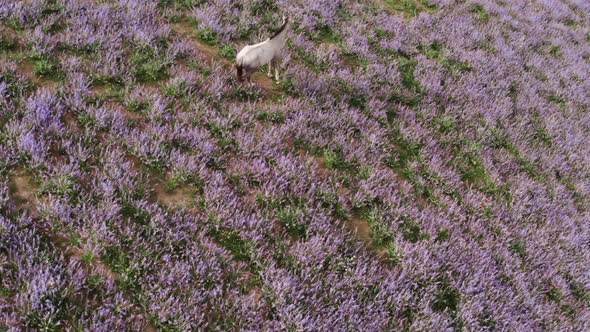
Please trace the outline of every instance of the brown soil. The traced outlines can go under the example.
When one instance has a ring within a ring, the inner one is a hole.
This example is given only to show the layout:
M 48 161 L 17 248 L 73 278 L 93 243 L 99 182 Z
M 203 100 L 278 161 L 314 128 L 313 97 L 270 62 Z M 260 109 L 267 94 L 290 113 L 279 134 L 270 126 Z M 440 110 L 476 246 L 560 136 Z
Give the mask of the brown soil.
M 166 191 L 164 184 L 160 184 L 156 186 L 156 195 L 158 202 L 164 205 L 169 208 L 174 209 L 184 208 L 193 206 L 195 195 L 193 192 L 193 188 L 187 185 L 182 186 L 171 192 Z
M 66 112 L 63 116 L 63 120 L 65 123 L 68 130 L 69 131 L 78 132 L 82 131 L 80 125 L 77 120 L 75 115 L 74 114 L 70 112 Z
M 372 242 L 370 235 L 371 231 L 368 221 L 358 217 L 354 216 L 348 220 L 349 227 L 355 234 L 359 239 L 368 244 L 371 244 Z
M 11 42 L 15 44 L 13 49 L 8 50 L 8 52 L 18 52 L 22 51 L 23 47 L 23 46 L 17 33 L 13 28 L 2 25 L 0 25 L 0 36 L 5 40 L 11 41 Z
M 102 85 L 93 85 L 90 89 L 90 90 L 92 97 L 97 98 L 101 95 L 105 94 L 108 90 L 108 89 L 106 86 Z
M 218 56 L 218 52 L 216 48 L 212 46 L 205 44 L 200 41 L 194 36 L 195 30 L 190 24 L 184 22 L 180 23 L 171 24 L 172 29 L 177 32 L 180 36 L 185 38 L 189 40 L 194 47 L 206 56 L 222 62 L 231 66 L 231 62 L 228 60 Z
M 145 327 L 144 327 L 143 331 L 146 332 L 156 332 L 158 331 L 155 327 L 150 324 L 149 324 Z
M 267 76 L 266 74 L 259 71 L 259 72 L 254 73 L 251 78 L 252 82 L 257 84 L 260 87 L 266 90 L 273 90 L 274 88 L 273 83 L 273 79 Z
M 412 1 L 416 4 L 417 8 L 421 9 L 423 11 L 430 11 L 430 9 L 426 7 L 423 3 L 417 0 Z
M 353 216 L 346 222 L 348 227 L 352 230 L 356 237 L 364 243 L 367 248 L 381 259 L 386 259 L 386 254 L 385 249 L 377 247 L 373 244 L 370 234 L 371 234 L 371 230 L 368 221 L 362 218 L 357 217 Z
M 269 77 L 264 73 L 259 71 L 253 74 L 251 78 L 251 81 L 263 90 L 265 91 L 265 96 L 268 98 L 265 98 L 266 102 L 270 102 L 273 100 L 282 96 L 282 91 L 277 87 L 273 84 L 274 78 Z
M 120 275 L 111 270 L 108 266 L 101 261 L 96 259 L 90 262 L 83 262 L 82 258 L 85 252 L 81 249 L 77 247 L 70 245 L 68 239 L 62 236 L 56 235 L 51 237 L 52 241 L 58 248 L 62 250 L 67 257 L 75 261 L 83 263 L 82 265 L 88 274 L 97 274 L 101 276 L 110 281 L 115 282 L 120 279 Z
M 24 60 L 18 63 L 17 68 L 18 72 L 22 74 L 30 81 L 36 86 L 42 88 L 46 88 L 53 93 L 57 92 L 58 83 L 56 82 L 40 78 L 34 72 L 34 67 L 33 63 L 27 60 Z
M 17 207 L 21 209 L 27 209 L 30 213 L 34 213 L 36 206 L 38 202 L 37 198 L 35 194 L 39 188 L 33 184 L 32 177 L 23 170 L 15 170 L 9 177 L 10 182 L 10 186 L 14 189 L 13 195 L 15 196 L 16 200 Z

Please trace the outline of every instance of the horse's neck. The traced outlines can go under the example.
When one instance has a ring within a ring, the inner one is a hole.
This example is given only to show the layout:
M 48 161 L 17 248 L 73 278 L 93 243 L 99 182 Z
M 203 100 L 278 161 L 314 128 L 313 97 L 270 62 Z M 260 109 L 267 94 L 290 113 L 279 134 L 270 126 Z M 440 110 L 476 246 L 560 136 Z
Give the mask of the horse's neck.
M 287 24 L 282 30 L 279 34 L 270 39 L 270 42 L 280 47 L 284 46 L 284 45 L 286 41 L 287 33 L 289 29 L 290 26 L 287 22 Z
M 282 32 L 282 33 L 269 40 L 268 42 L 272 45 L 273 49 L 277 50 L 277 51 L 284 47 L 284 46 L 286 42 L 286 36 L 287 36 L 286 32 Z

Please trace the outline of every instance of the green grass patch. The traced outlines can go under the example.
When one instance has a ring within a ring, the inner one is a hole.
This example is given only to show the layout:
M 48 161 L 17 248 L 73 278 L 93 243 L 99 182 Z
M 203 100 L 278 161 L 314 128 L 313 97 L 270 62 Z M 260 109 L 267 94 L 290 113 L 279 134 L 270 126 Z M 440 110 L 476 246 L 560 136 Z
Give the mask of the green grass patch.
M 8 85 L 7 90 L 9 99 L 13 99 L 17 102 L 19 102 L 23 95 L 31 90 L 31 87 L 27 84 L 17 79 L 16 71 L 11 70 L 7 69 L 3 69 L 0 73 L 0 82 L 4 82 Z M 0 118 L 0 128 L 3 128 L 4 123 L 2 123 L 12 116 L 8 113 L 4 113 Z
M 509 246 L 509 250 L 524 260 L 527 256 L 525 243 L 526 242 L 517 240 L 512 240 L 514 241 L 511 241 Z
M 537 162 L 532 161 L 529 159 L 521 155 L 520 151 L 518 149 L 514 144 L 510 142 L 509 137 L 504 133 L 502 125 L 498 128 L 489 128 L 492 136 L 492 140 L 490 146 L 493 148 L 501 148 L 505 149 L 511 153 L 514 157 L 521 168 L 521 170 L 528 174 L 531 178 L 535 179 L 540 178 L 542 174 L 539 172 L 540 166 Z
M 584 192 L 578 191 L 574 182 L 572 178 L 560 175 L 558 175 L 557 178 L 560 182 L 566 186 L 566 187 L 573 195 L 574 200 L 579 210 L 588 210 L 588 201 L 587 196 Z
M 306 33 L 306 36 L 311 40 L 317 42 L 326 42 L 338 44 L 343 40 L 339 35 L 333 28 L 328 25 L 323 24 L 316 28 L 314 31 Z
M 231 135 L 231 131 L 235 127 L 227 127 L 221 126 L 215 123 L 206 123 L 206 127 L 217 141 L 222 150 L 226 151 L 231 150 L 236 150 L 238 147 L 238 143 Z
M 141 114 L 145 114 L 149 113 L 151 106 L 150 102 L 145 100 L 135 99 L 137 98 L 131 98 L 125 102 L 125 104 L 127 108 L 130 112 Z
M 551 281 L 547 280 L 546 285 L 548 289 L 546 293 L 547 298 L 551 301 L 556 303 L 560 303 L 563 296 L 562 292 L 558 287 L 554 285 Z
M 48 179 L 41 185 L 40 192 L 43 194 L 51 194 L 59 197 L 72 199 L 76 198 L 79 194 L 79 187 L 78 180 L 72 176 L 66 175 L 59 175 Z
M 569 290 L 573 297 L 577 300 L 587 304 L 590 303 L 590 292 L 586 286 L 580 282 L 576 281 L 571 275 L 566 275 L 565 278 L 567 281 Z
M 142 274 L 136 265 L 132 261 L 129 253 L 124 248 L 130 240 L 126 239 L 123 239 L 122 247 L 116 244 L 107 246 L 104 252 L 101 256 L 101 260 L 115 272 L 119 274 L 122 277 L 116 283 L 124 289 L 136 293 L 141 292 L 141 283 L 140 279 Z
M 123 200 L 121 204 L 122 206 L 121 211 L 121 215 L 126 219 L 144 226 L 149 225 L 151 221 L 151 217 L 150 212 L 142 208 L 135 205 L 132 201 L 128 200 Z
M 80 111 L 77 115 L 77 119 L 81 126 L 87 128 L 95 128 L 97 124 L 97 119 L 85 111 Z
M 81 258 L 82 262 L 83 262 L 87 264 L 94 262 L 96 257 L 92 251 L 85 251 Z
M 379 213 L 375 207 L 371 204 L 360 207 L 353 208 L 353 213 L 356 217 L 367 221 L 369 228 L 369 236 L 373 245 L 378 248 L 382 248 L 384 252 L 385 261 L 393 266 L 397 265 L 401 261 L 401 257 L 394 247 L 393 243 L 395 236 L 393 232 L 391 232 L 387 224 L 383 223 Z
M 123 78 L 117 76 L 107 75 L 96 74 L 92 74 L 92 84 L 98 86 L 110 86 L 108 87 L 114 88 L 123 87 L 124 83 Z
M 333 192 L 319 192 L 318 194 L 322 207 L 326 208 L 332 215 L 338 218 L 343 219 L 347 219 L 347 214 L 341 202 L 337 193 Z
M 366 68 L 369 64 L 369 63 L 368 59 L 356 53 L 347 51 L 343 51 L 342 55 L 345 64 L 352 67 L 357 67 Z
M 395 11 L 401 12 L 411 17 L 415 17 L 421 12 L 425 10 L 429 11 L 433 11 L 437 9 L 436 5 L 432 4 L 427 0 L 386 0 L 385 3 L 388 7 Z
M 101 256 L 101 260 L 111 268 L 115 273 L 120 273 L 126 270 L 130 265 L 130 258 L 126 251 L 122 248 L 116 245 L 110 245 L 105 248 L 104 252 Z
M 353 167 L 351 164 L 345 160 L 340 150 L 333 150 L 325 148 L 323 154 L 323 156 L 326 163 L 326 168 L 333 170 L 347 170 Z
M 219 48 L 218 55 L 229 60 L 234 60 L 237 54 L 237 52 L 235 48 L 231 45 L 229 44 L 224 44 L 220 49 Z
M 287 209 L 282 209 L 278 211 L 278 219 L 281 224 L 290 235 L 299 238 L 305 239 L 307 236 L 307 225 L 303 224 L 297 222 L 297 212 L 289 208 L 285 208 Z
M 169 75 L 168 68 L 170 64 L 166 62 L 161 54 L 153 48 L 148 47 L 136 48 L 130 58 L 133 69 L 132 70 L 133 76 L 140 82 L 145 82 L 156 81 L 168 78 Z
M 417 61 L 408 57 L 401 56 L 398 63 L 399 65 L 399 69 L 401 76 L 401 82 L 404 87 L 414 92 L 418 92 L 422 90 L 419 82 L 415 78 L 414 74 L 415 68 L 417 64 Z
M 250 240 L 243 239 L 238 231 L 230 228 L 219 225 L 212 225 L 210 232 L 211 236 L 221 245 L 231 253 L 236 260 L 246 262 L 252 262 L 252 252 L 254 248 L 254 243 Z
M 553 57 L 559 57 L 561 54 L 561 50 L 559 46 L 555 45 L 552 45 L 549 52 Z
M 282 94 L 293 96 L 295 97 L 299 96 L 299 92 L 297 88 L 296 89 L 295 81 L 290 77 L 285 77 L 277 83 L 273 83 L 273 85 L 275 85 L 284 93 Z
M 560 96 L 556 95 L 551 95 L 547 97 L 547 101 L 556 105 L 563 109 L 566 105 L 566 102 L 564 98 Z
M 2 21 L 6 26 L 15 30 L 16 31 L 21 31 L 25 28 L 21 20 L 16 15 L 14 16 L 6 17 L 2 19 Z
M 285 116 L 283 112 L 281 111 L 278 111 L 274 112 L 263 112 L 257 115 L 256 119 L 260 121 L 269 122 L 275 124 L 281 124 L 285 123 Z
M 15 40 L 9 37 L 3 36 L 0 35 L 0 51 L 12 51 L 16 49 L 17 44 Z
M 206 0 L 159 0 L 158 2 L 158 6 L 162 8 L 166 8 L 187 9 L 191 9 L 195 7 L 197 7 L 207 2 Z
M 261 193 L 256 194 L 256 204 L 262 208 L 270 211 L 272 216 L 275 216 L 288 234 L 299 239 L 306 239 L 308 234 L 307 225 L 298 222 L 298 216 L 305 215 L 306 207 L 306 201 L 302 197 L 292 194 L 281 197 L 266 197 Z
M 471 9 L 471 12 L 475 14 L 480 21 L 484 22 L 484 23 L 489 21 L 490 17 L 490 15 L 483 5 L 479 4 L 475 4 Z
M 416 16 L 420 11 L 420 9 L 413 0 L 386 0 L 385 3 L 392 9 L 399 12 L 402 12 L 412 17 Z
M 239 84 L 234 87 L 233 92 L 233 97 L 240 101 L 244 102 L 248 101 L 252 102 L 258 100 L 262 98 L 262 93 L 260 89 L 255 86 L 251 85 L 247 85 Z
M 454 143 L 454 149 L 456 157 L 451 161 L 451 165 L 461 174 L 461 178 L 465 183 L 475 185 L 477 189 L 487 194 L 492 195 L 499 199 L 505 200 L 509 206 L 511 203 L 511 196 L 509 188 L 509 184 L 501 185 L 497 185 L 487 171 L 479 154 L 481 148 L 480 144 L 472 140 L 463 138 Z
M 457 126 L 454 119 L 450 117 L 446 116 L 439 116 L 433 119 L 433 125 L 436 129 L 439 132 L 443 134 L 448 134 L 455 131 L 455 130 Z
M 402 237 L 406 240 L 415 243 L 421 240 L 428 239 L 430 238 L 429 234 L 421 232 L 420 226 L 417 222 L 406 217 L 402 217 L 403 222 L 399 227 Z
M 439 230 L 438 231 L 435 240 L 435 241 L 440 242 L 444 242 L 448 240 L 450 236 L 449 231 L 448 229 L 444 228 Z
M 352 214 L 357 218 L 364 220 L 366 220 L 370 230 L 369 235 L 373 244 L 377 247 L 385 247 L 393 242 L 395 237 L 393 233 L 389 229 L 386 224 L 383 223 L 379 212 L 373 203 L 369 203 L 365 205 L 353 207 Z
M 268 13 L 277 12 L 278 8 L 276 2 L 273 0 L 256 0 L 251 3 L 249 9 L 253 16 L 257 16 L 264 15 Z
M 338 87 L 341 89 L 339 94 L 340 98 L 344 98 L 352 108 L 353 107 L 363 110 L 366 109 L 367 103 L 367 98 L 365 94 L 355 89 L 350 85 L 343 80 L 339 79 L 336 82 Z
M 552 135 L 549 133 L 546 127 L 542 118 L 539 114 L 536 114 L 533 118 L 533 126 L 535 130 L 533 136 L 534 139 L 546 146 L 551 146 L 553 141 Z
M 420 3 L 429 10 L 433 11 L 437 9 L 438 8 L 436 4 L 433 4 L 428 1 L 429 0 L 418 0 L 419 4 Z
M 446 277 L 441 277 L 438 283 L 438 288 L 435 295 L 435 298 L 431 305 L 432 309 L 437 312 L 442 312 L 448 310 L 452 313 L 456 313 L 459 307 L 461 299 L 461 293 L 455 288 L 451 285 L 449 281 Z
M 184 90 L 183 83 L 182 81 L 180 84 L 167 84 L 163 89 L 163 93 L 165 96 L 175 98 L 180 96 L 182 91 Z
M 383 159 L 383 163 L 393 170 L 403 179 L 408 181 L 414 188 L 415 195 L 433 204 L 438 205 L 440 201 L 433 188 L 435 186 L 445 186 L 442 180 L 438 175 L 430 173 L 424 164 L 420 153 L 422 146 L 420 143 L 404 138 L 399 129 L 394 129 L 390 134 L 391 137 L 390 150 L 389 154 Z M 447 190 L 446 193 L 454 197 L 455 194 Z
M 395 86 L 389 99 L 392 101 L 398 102 L 407 106 L 414 107 L 418 105 L 422 99 L 425 92 L 419 81 L 415 79 L 414 72 L 418 61 L 403 53 L 395 53 L 398 60 L 398 66 L 401 77 L 402 86 L 400 87 Z
M 33 65 L 33 72 L 37 75 L 43 78 L 54 80 L 58 80 L 62 78 L 63 74 L 57 61 L 51 58 L 45 57 L 35 57 L 32 59 Z
M 486 183 L 493 180 L 487 174 L 483 163 L 479 156 L 476 152 L 472 151 L 464 151 L 454 160 L 456 166 L 462 177 L 462 180 L 471 183 Z
M 203 27 L 205 28 L 201 28 L 196 31 L 196 36 L 199 40 L 207 45 L 212 46 L 216 46 L 218 43 L 218 38 L 216 33 L 211 29 L 207 27 Z
M 436 41 L 429 44 L 423 42 L 418 45 L 418 50 L 427 57 L 434 60 L 438 62 L 442 65 L 450 72 L 454 74 L 458 74 L 467 72 L 471 71 L 471 67 L 467 63 L 463 62 L 453 59 L 448 56 L 449 51 L 444 45 Z
M 184 171 L 175 171 L 171 177 L 166 180 L 165 186 L 165 190 L 169 193 L 173 192 L 182 185 L 190 185 L 194 187 L 196 191 L 202 194 L 204 187 L 204 182 L 198 175 L 189 173 Z
M 390 133 L 393 150 L 385 160 L 385 164 L 396 171 L 401 172 L 413 161 L 421 161 L 420 153 L 422 145 L 409 139 L 405 138 L 399 130 L 395 129 Z

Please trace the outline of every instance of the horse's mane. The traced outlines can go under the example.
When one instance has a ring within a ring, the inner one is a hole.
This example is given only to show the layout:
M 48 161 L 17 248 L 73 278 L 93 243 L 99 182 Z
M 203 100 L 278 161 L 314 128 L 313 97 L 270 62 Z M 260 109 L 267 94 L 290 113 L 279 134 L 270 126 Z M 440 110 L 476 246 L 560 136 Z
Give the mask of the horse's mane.
M 285 30 L 286 27 L 289 21 L 289 20 L 288 16 L 285 20 L 285 21 L 278 31 L 277 31 L 269 38 L 272 39 L 276 37 Z

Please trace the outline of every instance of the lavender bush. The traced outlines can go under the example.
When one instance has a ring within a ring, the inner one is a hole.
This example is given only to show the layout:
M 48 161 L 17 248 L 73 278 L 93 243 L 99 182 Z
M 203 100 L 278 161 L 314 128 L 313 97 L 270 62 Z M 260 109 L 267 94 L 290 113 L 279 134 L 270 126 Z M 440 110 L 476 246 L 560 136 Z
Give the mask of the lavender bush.
M 142 330 L 436 331 L 440 330 L 581 331 L 590 329 L 590 228 L 590 145 L 590 46 L 590 6 L 583 0 L 511 1 L 392 0 L 384 1 L 173 1 L 0 1 L 0 331 L 41 330 L 77 331 Z M 284 79 L 276 84 L 257 72 L 251 84 L 238 84 L 230 59 L 244 44 L 260 41 L 277 28 L 284 13 L 294 22 L 282 63 Z

